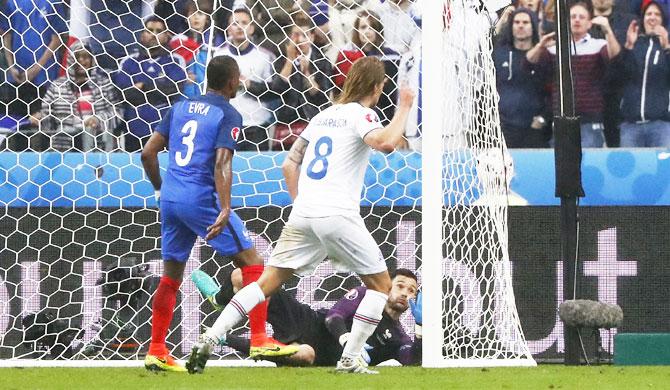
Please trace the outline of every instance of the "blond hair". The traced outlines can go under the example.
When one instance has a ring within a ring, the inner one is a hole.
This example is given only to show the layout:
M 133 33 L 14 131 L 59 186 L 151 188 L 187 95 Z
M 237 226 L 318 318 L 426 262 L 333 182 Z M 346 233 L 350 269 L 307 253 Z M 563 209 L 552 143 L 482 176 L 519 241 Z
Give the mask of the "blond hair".
M 386 77 L 383 63 L 377 57 L 364 57 L 355 61 L 347 75 L 343 87 L 342 91 L 338 98 L 338 103 L 343 104 L 352 102 L 356 102 L 364 98 L 373 94 L 376 86 L 383 83 Z

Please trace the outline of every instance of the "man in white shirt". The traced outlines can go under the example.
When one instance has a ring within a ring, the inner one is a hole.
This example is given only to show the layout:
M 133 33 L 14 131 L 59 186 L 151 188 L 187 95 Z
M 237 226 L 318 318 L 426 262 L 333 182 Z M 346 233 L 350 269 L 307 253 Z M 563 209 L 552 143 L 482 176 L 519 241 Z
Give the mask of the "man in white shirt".
M 421 32 L 417 24 L 418 18 L 416 14 L 413 1 L 407 0 L 388 0 L 371 6 L 372 10 L 379 15 L 381 22 L 384 27 L 384 39 L 385 45 L 398 53 L 403 54 L 409 51 L 416 45 L 416 41 L 420 40 Z
M 238 151 L 264 151 L 269 150 L 269 140 L 268 127 L 273 121 L 273 114 L 267 103 L 268 99 L 275 95 L 269 92 L 269 86 L 274 72 L 273 65 L 276 58 L 272 53 L 262 48 L 255 46 L 250 40 L 256 30 L 250 13 L 246 8 L 238 8 L 232 13 L 226 33 L 227 42 L 215 51 L 214 57 L 224 55 L 234 58 L 240 67 L 242 89 L 230 103 L 242 114 L 244 127 L 238 145 Z
M 384 152 L 392 152 L 402 140 L 406 120 L 415 95 L 408 87 L 401 87 L 399 105 L 394 117 L 386 127 L 382 127 L 373 109 L 382 94 L 385 80 L 384 64 L 376 57 L 366 57 L 356 61 L 351 68 L 337 104 L 316 115 L 293 145 L 282 166 L 289 194 L 294 200 L 294 207 L 268 263 L 258 282 L 247 285 L 233 297 L 213 326 L 201 336 L 200 340 L 194 347 L 187 366 L 190 372 L 201 372 L 215 345 L 258 304 L 262 303 L 296 272 L 300 274 L 309 274 L 327 257 L 340 269 L 357 273 L 368 289 L 357 309 L 349 336 L 336 370 L 341 372 L 374 374 L 361 358 L 361 350 L 379 322 L 391 287 L 391 282 L 384 260 L 376 243 L 366 228 L 360 213 L 360 196 L 371 148 Z

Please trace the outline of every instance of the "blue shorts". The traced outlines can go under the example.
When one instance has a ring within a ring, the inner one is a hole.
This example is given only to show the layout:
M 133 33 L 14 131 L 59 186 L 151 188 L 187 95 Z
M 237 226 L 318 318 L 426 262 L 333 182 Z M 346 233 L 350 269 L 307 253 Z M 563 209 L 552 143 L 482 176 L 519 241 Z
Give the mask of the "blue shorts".
M 161 201 L 160 207 L 162 244 L 162 256 L 164 261 L 173 261 L 184 262 L 188 260 L 191 251 L 198 235 L 203 238 L 207 235 L 207 228 L 215 222 L 220 212 L 218 207 L 198 205 Z M 248 249 L 253 246 L 249 233 L 242 221 L 235 212 L 231 211 L 230 217 L 227 225 L 218 236 L 206 242 L 220 254 L 226 256 L 234 255 Z

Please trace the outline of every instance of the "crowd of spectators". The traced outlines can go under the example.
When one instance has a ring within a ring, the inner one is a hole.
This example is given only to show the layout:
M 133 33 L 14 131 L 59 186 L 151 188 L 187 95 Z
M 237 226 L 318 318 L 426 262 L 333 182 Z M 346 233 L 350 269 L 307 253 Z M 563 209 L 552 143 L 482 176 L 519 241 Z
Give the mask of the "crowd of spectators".
M 379 115 L 386 122 L 392 117 L 395 107 L 401 54 L 416 51 L 419 44 L 419 21 L 413 0 L 309 0 L 295 1 L 273 0 L 221 0 L 216 11 L 211 0 L 176 0 L 107 2 L 100 0 L 72 2 L 65 0 L 0 0 L 0 32 L 3 41 L 0 80 L 0 127 L 2 147 L 14 150 L 99 151 L 139 151 L 168 109 L 175 101 L 205 92 L 205 66 L 208 58 L 224 54 L 235 58 L 241 69 L 241 89 L 232 103 L 243 116 L 243 127 L 239 145 L 240 151 L 286 150 L 314 116 L 336 99 L 352 62 L 363 56 L 377 56 L 385 63 L 388 79 L 379 107 Z
M 613 0 L 593 0 L 593 2 L 575 1 L 569 4 L 573 80 L 575 112 L 581 117 L 581 141 L 583 147 L 670 147 L 670 47 L 668 40 L 666 12 L 668 4 L 650 0 L 617 3 Z M 503 13 L 497 27 L 498 35 L 494 45 L 494 58 L 500 102 L 501 126 L 509 147 L 526 148 L 547 147 L 552 144 L 551 122 L 557 112 L 556 59 L 555 21 L 553 17 L 553 0 L 543 6 L 535 0 L 520 0 L 516 7 L 511 7 Z
M 220 0 L 216 11 L 211 0 L 175 0 L 106 2 L 99 0 L 71 3 L 67 0 L 0 0 L 0 30 L 3 54 L 0 58 L 0 135 L 2 146 L 15 150 L 138 151 L 166 111 L 176 100 L 204 93 L 206 59 L 225 54 L 236 58 L 241 70 L 241 90 L 231 102 L 244 117 L 239 150 L 263 151 L 288 149 L 312 117 L 335 101 L 353 61 L 365 56 L 379 57 L 385 65 L 387 81 L 376 111 L 384 124 L 394 115 L 398 86 L 401 81 L 420 86 L 420 13 L 415 0 Z M 670 47 L 667 29 L 668 3 L 651 0 L 596 0 L 569 3 L 576 113 L 581 117 L 582 147 L 670 147 Z M 499 14 L 493 52 L 497 80 L 501 126 L 509 148 L 544 148 L 552 146 L 552 121 L 556 112 L 555 59 L 555 0 L 519 0 Z M 420 97 L 408 122 L 405 148 L 420 148 Z

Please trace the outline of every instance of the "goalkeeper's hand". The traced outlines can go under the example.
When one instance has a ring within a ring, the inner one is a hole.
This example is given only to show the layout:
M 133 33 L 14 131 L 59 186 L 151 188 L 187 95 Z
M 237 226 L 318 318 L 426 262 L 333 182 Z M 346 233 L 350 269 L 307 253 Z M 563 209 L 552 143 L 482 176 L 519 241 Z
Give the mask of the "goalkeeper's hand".
M 160 208 L 160 201 L 161 191 L 159 190 L 155 190 L 155 198 L 157 206 Z
M 422 293 L 420 290 L 417 295 L 416 299 L 412 299 L 409 301 L 411 312 L 414 318 L 417 325 L 421 325 L 422 323 Z
M 415 335 L 418 339 L 422 337 L 422 291 L 419 291 L 416 298 L 409 301 L 412 314 L 415 320 Z
M 360 354 L 361 354 L 361 358 L 367 363 L 365 364 L 370 364 L 371 358 L 369 354 L 369 353 L 373 348 L 373 347 L 366 343 L 365 343 L 362 348 Z M 339 343 L 343 348 L 346 344 L 350 335 L 350 333 L 349 332 L 342 334 L 339 338 Z

